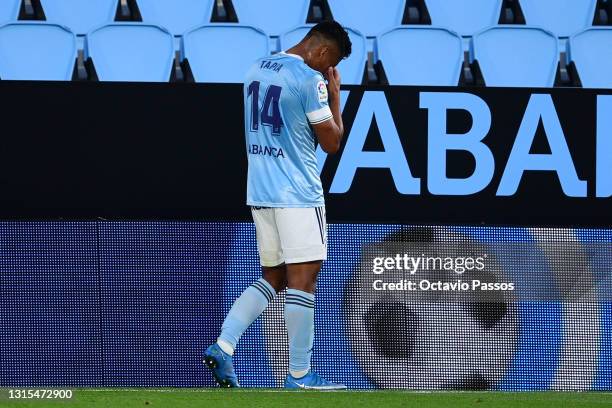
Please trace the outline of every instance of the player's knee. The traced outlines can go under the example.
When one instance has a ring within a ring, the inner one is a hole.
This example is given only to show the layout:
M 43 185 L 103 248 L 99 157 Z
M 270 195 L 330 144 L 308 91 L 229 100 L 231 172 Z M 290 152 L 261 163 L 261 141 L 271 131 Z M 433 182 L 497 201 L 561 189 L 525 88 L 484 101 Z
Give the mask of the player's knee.
M 274 287 L 277 293 L 278 293 L 287 288 L 288 283 L 286 278 L 285 278 L 283 279 L 282 279 L 279 285 Z
M 268 274 L 264 273 L 264 279 L 272 286 L 276 293 L 278 293 L 285 289 L 287 286 L 287 282 L 286 277 L 280 276 L 274 276 L 277 274 Z
M 287 286 L 287 281 L 282 279 L 279 279 L 272 283 L 271 284 L 277 294 L 284 290 Z
M 316 289 L 316 278 L 312 279 L 306 279 L 303 278 L 299 279 L 292 279 L 288 282 L 287 287 L 289 288 L 298 290 L 309 293 L 314 293 Z

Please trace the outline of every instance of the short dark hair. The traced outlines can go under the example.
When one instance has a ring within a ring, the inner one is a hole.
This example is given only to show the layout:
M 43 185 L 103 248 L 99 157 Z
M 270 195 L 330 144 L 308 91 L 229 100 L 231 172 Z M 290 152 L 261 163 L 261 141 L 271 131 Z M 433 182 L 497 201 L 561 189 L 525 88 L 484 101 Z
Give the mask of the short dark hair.
M 323 21 L 314 26 L 305 37 L 309 38 L 317 35 L 327 40 L 332 41 L 337 45 L 342 58 L 348 58 L 352 51 L 352 44 L 346 30 L 336 21 Z

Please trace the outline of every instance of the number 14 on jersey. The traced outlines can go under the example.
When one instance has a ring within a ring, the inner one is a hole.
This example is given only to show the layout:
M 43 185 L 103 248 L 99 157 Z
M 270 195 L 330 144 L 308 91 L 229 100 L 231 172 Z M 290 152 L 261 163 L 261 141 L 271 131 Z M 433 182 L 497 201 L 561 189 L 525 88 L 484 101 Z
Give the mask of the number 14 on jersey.
M 254 132 L 258 132 L 260 123 L 265 126 L 272 126 L 272 134 L 276 135 L 280 135 L 283 124 L 279 105 L 282 87 L 274 85 L 270 85 L 266 91 L 262 106 L 259 105 L 259 99 L 260 81 L 253 81 L 248 87 L 248 96 L 251 100 L 250 109 L 250 129 Z

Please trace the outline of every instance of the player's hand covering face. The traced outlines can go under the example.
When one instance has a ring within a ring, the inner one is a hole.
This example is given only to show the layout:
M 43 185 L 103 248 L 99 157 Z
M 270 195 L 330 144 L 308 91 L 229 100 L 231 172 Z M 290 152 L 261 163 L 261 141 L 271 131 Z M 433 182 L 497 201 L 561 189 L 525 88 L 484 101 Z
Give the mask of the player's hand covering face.
M 328 91 L 331 97 L 335 97 L 335 96 L 339 95 L 340 91 L 341 79 L 339 70 L 335 67 L 329 67 L 325 74 L 325 77 L 328 81 Z

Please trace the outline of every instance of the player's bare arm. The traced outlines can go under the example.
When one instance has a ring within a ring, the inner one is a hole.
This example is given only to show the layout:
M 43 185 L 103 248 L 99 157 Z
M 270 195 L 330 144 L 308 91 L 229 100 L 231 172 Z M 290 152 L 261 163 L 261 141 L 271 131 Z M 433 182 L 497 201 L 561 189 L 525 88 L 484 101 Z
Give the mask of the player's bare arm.
M 335 67 L 329 67 L 326 73 L 326 77 L 328 81 L 329 106 L 334 118 L 312 126 L 322 149 L 327 153 L 331 154 L 335 153 L 339 150 L 341 141 L 344 133 L 344 128 L 340 108 L 340 88 L 341 80 L 339 70 Z

